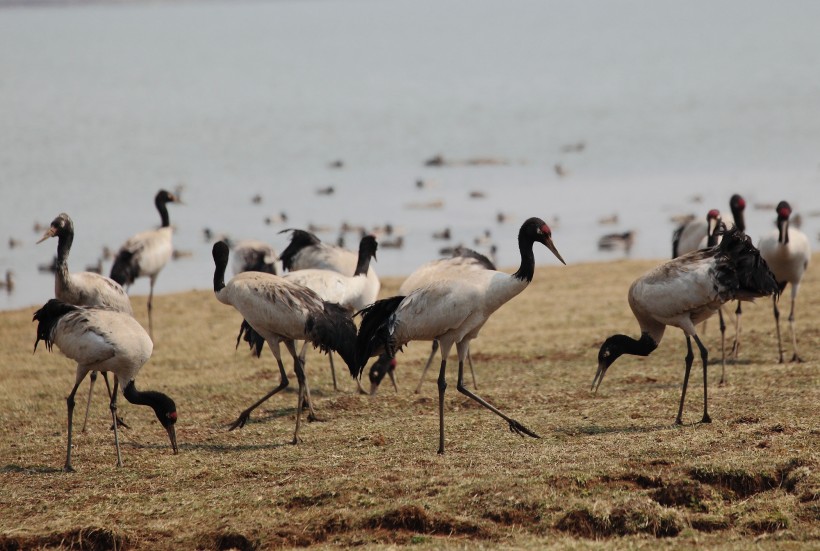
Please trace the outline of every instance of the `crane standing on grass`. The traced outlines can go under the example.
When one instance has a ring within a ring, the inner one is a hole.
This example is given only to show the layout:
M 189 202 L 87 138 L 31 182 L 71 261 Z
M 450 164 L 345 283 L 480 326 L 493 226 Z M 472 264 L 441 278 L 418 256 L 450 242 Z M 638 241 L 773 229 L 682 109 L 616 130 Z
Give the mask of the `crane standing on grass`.
M 667 326 L 678 327 L 685 333 L 688 351 L 685 360 L 685 373 L 676 424 L 682 424 L 682 411 L 693 359 L 692 337 L 699 348 L 703 367 L 704 391 L 704 408 L 702 423 L 711 422 L 707 407 L 707 368 L 708 352 L 698 336 L 694 327 L 719 311 L 721 305 L 731 300 L 749 300 L 778 293 L 778 286 L 772 273 L 759 252 L 739 229 L 733 228 L 724 232 L 718 246 L 689 253 L 672 260 L 650 271 L 633 282 L 628 293 L 629 304 L 640 326 L 641 338 L 637 340 L 619 333 L 610 337 L 601 345 L 598 356 L 598 368 L 591 387 L 596 393 L 610 365 L 623 354 L 647 356 L 659 345 Z
M 251 329 L 267 343 L 277 361 L 280 373 L 280 384 L 241 413 L 238 419 L 231 425 L 230 430 L 244 426 L 253 410 L 272 396 L 288 386 L 288 380 L 280 354 L 280 341 L 284 343 L 293 358 L 299 388 L 293 445 L 297 443 L 301 419 L 301 412 L 307 390 L 307 382 L 301 357 L 296 352 L 294 340 L 307 340 L 325 351 L 336 350 L 347 364 L 352 374 L 356 374 L 355 346 L 356 328 L 347 311 L 336 304 L 325 302 L 312 290 L 275 275 L 257 272 L 244 272 L 236 275 L 226 284 L 224 279 L 229 253 L 228 245 L 221 241 L 214 244 L 212 252 L 215 265 L 213 284 L 216 297 L 220 302 L 234 307 L 244 317 L 243 330 Z M 257 356 L 261 351 L 261 340 L 256 348 Z
M 161 228 L 138 233 L 127 240 L 121 247 L 116 257 L 110 273 L 111 279 L 122 285 L 128 287 L 139 277 L 146 276 L 150 278 L 150 290 L 147 304 L 149 324 L 149 335 L 153 341 L 152 304 L 154 286 L 159 273 L 171 258 L 173 253 L 173 247 L 172 240 L 173 230 L 170 224 L 167 204 L 173 202 L 180 203 L 175 195 L 165 190 L 160 190 L 155 197 L 155 205 L 161 217 Z
M 68 258 L 74 238 L 74 223 L 68 214 L 62 212 L 51 223 L 37 244 L 53 237 L 58 238 L 55 280 L 55 298 L 72 305 L 105 308 L 133 316 L 132 307 L 128 296 L 120 284 L 99 274 L 91 272 L 68 272 Z M 84 420 L 81 431 L 85 433 L 93 391 L 97 376 L 97 370 L 91 370 L 90 385 Z M 112 397 L 111 388 L 106 372 L 102 372 L 110 398 Z M 117 417 L 117 423 L 127 428 L 127 424 Z
M 438 380 L 440 429 L 438 454 L 444 454 L 444 396 L 447 385 L 445 375 L 447 358 L 454 344 L 457 350 L 459 362 L 457 390 L 503 418 L 517 435 L 539 436 L 464 387 L 463 380 L 463 368 L 470 341 L 475 338 L 492 313 L 526 288 L 533 278 L 535 265 L 533 248 L 534 242 L 543 243 L 562 263 L 564 262 L 553 243 L 549 226 L 540 218 L 529 218 L 519 229 L 518 240 L 521 262 L 519 269 L 512 275 L 492 270 L 478 270 L 461 279 L 445 279 L 436 281 L 418 289 L 406 296 L 398 296 L 378 301 L 361 312 L 363 316 L 357 340 L 357 356 L 361 371 L 368 358 L 387 350 L 392 357 L 398 348 L 413 340 L 439 340 L 442 361 Z
M 161 392 L 137 390 L 134 381 L 141 368 L 150 358 L 153 348 L 152 341 L 139 323 L 131 315 L 100 308 L 87 308 L 70 305 L 56 299 L 52 299 L 34 314 L 33 320 L 38 321 L 36 347 L 40 340 L 44 341 L 49 351 L 55 343 L 64 355 L 77 362 L 75 385 L 66 400 L 68 413 L 68 435 L 65 471 L 74 471 L 71 462 L 74 397 L 85 376 L 91 371 L 113 372 L 114 376 L 114 386 L 110 406 L 114 427 L 114 434 L 118 468 L 122 466 L 116 419 L 116 402 L 118 386 L 121 382 L 124 397 L 131 403 L 150 406 L 168 434 L 174 454 L 178 452 L 175 429 L 177 414 L 175 403 L 171 398 Z
M 801 281 L 811 259 L 811 251 L 808 239 L 804 233 L 790 227 L 789 222 L 792 210 L 788 202 L 782 200 L 777 206 L 777 229 L 762 238 L 759 243 L 761 255 L 770 266 L 776 278 L 780 293 L 784 290 L 787 285 L 791 283 L 791 306 L 788 320 L 793 344 L 792 362 L 802 362 L 798 349 L 795 328 L 795 303 Z M 783 364 L 784 358 L 780 330 L 780 314 L 775 295 L 773 305 L 777 333 L 779 362 Z

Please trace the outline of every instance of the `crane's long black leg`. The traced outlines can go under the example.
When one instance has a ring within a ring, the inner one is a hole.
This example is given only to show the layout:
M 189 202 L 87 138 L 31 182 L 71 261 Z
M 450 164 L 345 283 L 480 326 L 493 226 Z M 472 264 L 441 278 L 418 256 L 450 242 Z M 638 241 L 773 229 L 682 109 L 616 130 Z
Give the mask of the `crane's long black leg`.
M 678 413 L 675 423 L 678 425 L 682 425 L 682 413 L 684 404 L 685 396 L 687 390 L 690 371 L 693 362 L 694 356 L 691 344 L 691 338 L 687 333 L 686 338 L 688 351 L 685 360 L 686 364 L 685 371 L 685 375 L 683 384 Z
M 464 364 L 463 359 L 463 355 L 459 349 L 459 365 L 457 385 L 457 390 L 461 393 L 471 398 L 486 408 L 500 416 L 509 423 L 509 427 L 511 431 L 521 436 L 526 435 L 535 438 L 541 437 L 517 421 L 509 417 L 477 395 L 469 391 L 463 384 L 463 370 Z
M 447 385 L 445 376 L 446 366 L 446 358 L 442 358 L 438 380 L 439 404 L 440 430 L 440 437 L 438 454 L 444 454 L 444 396 Z
M 313 406 L 312 397 L 311 397 L 309 385 L 305 377 L 305 397 L 302 403 L 302 408 L 306 403 L 309 410 L 308 418 L 309 423 L 317 420 L 317 418 Z M 306 364 L 305 360 L 308 341 L 304 341 L 298 358 L 304 373 Z M 297 361 L 294 342 L 286 339 L 285 344 L 294 359 L 294 363 Z
M 82 373 L 78 373 L 73 389 L 66 399 L 67 407 L 67 412 L 68 434 L 66 460 L 63 470 L 67 472 L 73 472 L 74 470 L 71 464 L 72 436 L 73 430 L 73 411 L 75 406 L 75 402 L 74 398 L 78 388 L 87 374 L 84 370 Z
M 275 388 L 256 402 L 243 411 L 235 422 L 229 427 L 229 431 L 243 427 L 247 422 L 252 411 L 271 397 L 288 386 L 289 383 L 281 357 L 278 342 L 274 345 L 269 345 L 276 359 L 280 372 L 280 384 Z
M 735 312 L 736 316 L 736 333 L 734 342 L 732 350 L 732 361 L 736 363 L 739 355 L 740 341 L 741 330 L 741 326 L 742 306 L 741 308 L 742 301 L 738 300 L 737 308 Z
M 117 407 L 116 403 L 118 386 L 119 382 L 116 374 L 114 377 L 114 384 L 113 393 L 110 399 L 110 408 L 112 416 L 112 420 L 114 431 L 115 446 L 117 455 L 117 467 L 122 467 L 121 455 L 119 446 L 117 422 Z
M 93 391 L 94 386 L 98 375 L 98 371 L 92 371 L 90 375 L 90 384 L 88 397 L 84 420 L 81 430 L 82 433 L 85 433 L 92 399 Z
M 433 340 L 431 353 L 424 368 L 418 384 L 413 393 L 419 393 L 425 377 L 428 370 L 432 363 L 435 354 L 439 348 L 439 344 L 437 340 Z
M 301 359 L 297 357 L 295 360 L 294 370 L 295 370 L 299 386 L 297 402 L 296 423 L 292 444 L 298 444 L 298 434 L 301 422 L 301 414 L 306 392 L 306 378 Z
M 150 286 L 149 295 L 147 303 L 148 316 L 149 324 L 149 336 L 153 342 L 154 338 L 153 334 L 152 311 L 152 305 L 153 293 L 156 276 L 150 276 Z
M 797 286 L 793 285 L 792 288 L 791 305 L 790 314 L 788 319 L 793 343 L 793 353 L 792 362 L 803 362 L 798 353 L 795 325 L 795 306 L 797 290 Z
M 723 386 L 725 379 L 725 361 L 726 357 L 725 352 L 725 337 L 726 325 L 724 319 L 722 307 L 718 309 L 719 317 L 719 324 L 721 335 L 721 351 L 722 355 L 721 360 L 721 378 L 719 384 Z M 696 343 L 697 341 L 697 335 L 696 338 Z
M 475 390 L 478 390 L 476 377 L 475 374 L 471 357 L 471 355 L 469 347 L 468 346 L 467 353 L 467 359 L 469 366 L 472 378 L 473 384 Z
M 708 402 L 707 391 L 708 379 L 707 375 L 708 357 L 708 352 L 697 335 L 694 335 L 694 339 L 699 349 L 703 365 L 704 391 L 704 412 L 703 414 L 702 423 L 711 423 L 711 419 L 708 413 Z
M 338 391 L 337 382 L 333 357 L 333 353 L 328 351 L 328 356 L 329 360 L 331 373 L 332 377 L 333 387 L 334 391 Z
M 777 336 L 778 348 L 779 363 L 784 363 L 782 344 L 781 339 L 781 335 L 779 322 L 780 318 L 780 314 L 777 303 L 778 299 L 778 295 L 773 295 L 773 307 L 774 315 L 776 323 L 776 332 Z
M 112 396 L 112 390 L 107 376 L 107 372 L 104 371 L 102 372 L 103 378 L 107 388 L 107 392 L 110 400 Z M 117 415 L 116 420 L 117 425 L 126 428 L 131 428 Z

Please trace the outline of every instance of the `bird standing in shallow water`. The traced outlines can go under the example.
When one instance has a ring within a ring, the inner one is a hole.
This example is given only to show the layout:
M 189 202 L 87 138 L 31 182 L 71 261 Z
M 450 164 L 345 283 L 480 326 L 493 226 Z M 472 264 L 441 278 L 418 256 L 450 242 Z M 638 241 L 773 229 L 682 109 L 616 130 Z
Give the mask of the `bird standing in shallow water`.
M 155 197 L 155 205 L 161 217 L 161 225 L 159 229 L 142 232 L 131 237 L 122 245 L 114 261 L 110 274 L 111 279 L 122 285 L 128 287 L 139 277 L 146 276 L 150 278 L 150 290 L 147 304 L 149 324 L 149 335 L 153 341 L 152 304 L 154 286 L 159 273 L 171 258 L 173 253 L 172 237 L 173 233 L 166 205 L 172 202 L 180 203 L 175 195 L 165 190 L 160 190 Z
M 791 283 L 791 306 L 788 320 L 793 344 L 792 362 L 802 362 L 798 352 L 795 328 L 795 303 L 801 281 L 811 259 L 811 251 L 808 239 L 804 233 L 789 227 L 789 220 L 792 210 L 788 202 L 782 200 L 777 206 L 777 229 L 761 239 L 759 245 L 761 255 L 768 263 L 775 275 L 780 293 Z M 773 305 L 777 333 L 779 362 L 784 363 L 783 350 L 779 322 L 780 314 L 775 295 Z
M 463 384 L 463 368 L 470 341 L 478 336 L 479 331 L 493 312 L 525 289 L 533 278 L 535 266 L 533 248 L 535 242 L 543 243 L 562 263 L 564 262 L 553 243 L 549 226 L 540 218 L 530 218 L 519 229 L 518 240 L 521 262 L 518 271 L 511 275 L 493 270 L 478 270 L 461 279 L 442 279 L 417 289 L 406 296 L 398 296 L 378 301 L 362 311 L 362 320 L 356 345 L 360 371 L 368 359 L 386 350 L 392 357 L 398 348 L 413 340 L 439 340 L 442 360 L 438 381 L 439 397 L 439 454 L 444 454 L 444 395 L 447 385 L 445 375 L 447 357 L 453 345 L 457 347 L 459 362 L 457 390 L 498 415 L 508 422 L 511 431 L 518 435 L 539 436 L 465 388 Z
M 58 237 L 58 245 L 55 278 L 55 298 L 72 305 L 105 308 L 133 316 L 132 307 L 128 296 L 120 284 L 99 274 L 91 272 L 78 272 L 70 273 L 68 267 L 68 258 L 74 238 L 74 223 L 68 214 L 62 212 L 53 220 L 37 244 L 53 237 Z M 97 370 L 92 370 L 90 378 L 90 386 L 85 415 L 81 431 L 85 433 L 93 391 L 97 376 Z M 107 375 L 104 371 L 103 376 L 108 390 L 109 398 L 113 397 Z M 129 428 L 119 417 L 116 421 L 122 426 Z
M 686 334 L 687 350 L 685 374 L 676 424 L 682 424 L 682 412 L 690 371 L 694 357 L 691 342 L 693 337 L 700 351 L 703 367 L 704 389 L 704 409 L 702 423 L 711 422 L 707 407 L 707 368 L 708 352 L 696 333 L 695 326 L 719 311 L 720 306 L 729 300 L 749 300 L 778 293 L 778 287 L 773 274 L 749 238 L 736 228 L 724 231 L 720 245 L 686 254 L 653 269 L 633 282 L 628 293 L 629 304 L 641 328 L 641 338 L 637 340 L 622 334 L 611 335 L 601 346 L 598 356 L 598 368 L 591 387 L 596 393 L 610 365 L 623 354 L 647 356 L 659 345 L 667 326 L 679 327 Z
M 52 298 L 34 314 L 33 321 L 38 321 L 36 347 L 40 340 L 44 341 L 49 351 L 55 343 L 64 355 L 77 362 L 75 385 L 66 400 L 68 411 L 68 441 L 64 471 L 74 471 L 71 461 L 74 397 L 79 386 L 89 371 L 113 372 L 114 376 L 114 386 L 110 406 L 114 427 L 115 446 L 117 453 L 117 466 L 122 466 L 116 419 L 116 402 L 118 386 L 122 384 L 124 397 L 131 403 L 150 406 L 168 434 L 174 454 L 178 452 L 175 430 L 177 415 L 175 403 L 171 398 L 161 392 L 137 390 L 134 381 L 139 371 L 151 356 L 153 344 L 142 326 L 130 315 L 106 309 L 77 307 Z

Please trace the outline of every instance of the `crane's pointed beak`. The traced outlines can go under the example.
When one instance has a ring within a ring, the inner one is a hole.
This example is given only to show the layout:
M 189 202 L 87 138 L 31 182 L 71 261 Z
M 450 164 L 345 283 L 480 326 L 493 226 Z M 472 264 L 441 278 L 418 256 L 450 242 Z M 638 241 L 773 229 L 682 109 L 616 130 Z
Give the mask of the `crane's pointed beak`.
M 591 386 L 590 390 L 597 394 L 598 389 L 600 385 L 604 378 L 607 369 L 604 363 L 600 362 L 594 379 Z
M 174 454 L 178 454 L 178 449 L 175 431 L 175 425 L 170 425 L 165 427 L 169 437 Z
M 38 244 L 56 235 L 57 229 L 54 227 L 50 227 L 36 243 Z
M 379 387 L 379 384 L 371 382 L 369 393 L 369 396 L 373 396 L 376 394 Z
M 544 240 L 544 245 L 557 257 L 562 264 L 566 265 L 566 263 L 560 254 L 552 241 L 551 237 L 547 237 L 545 241 Z

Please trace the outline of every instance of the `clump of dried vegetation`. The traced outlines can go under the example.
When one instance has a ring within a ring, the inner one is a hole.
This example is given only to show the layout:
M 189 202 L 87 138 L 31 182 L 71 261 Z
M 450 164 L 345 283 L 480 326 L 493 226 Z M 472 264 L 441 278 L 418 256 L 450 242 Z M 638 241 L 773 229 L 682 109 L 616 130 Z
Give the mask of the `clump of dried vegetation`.
M 589 393 L 599 344 L 612 333 L 638 334 L 625 297 L 630 282 L 656 262 L 629 261 L 541 268 L 529 289 L 497 312 L 472 346 L 481 395 L 541 435 L 541 439 L 522 439 L 509 432 L 505 423 L 455 390 L 456 362 L 450 362 L 446 403 L 447 455 L 437 456 L 437 393 L 433 374 L 419 395 L 412 393 L 430 344 L 414 343 L 398 358 L 399 394 L 385 383 L 376 397 L 359 396 L 351 379 L 340 377 L 340 392 L 333 392 L 327 360 L 316 352 L 308 355 L 308 374 L 319 420 L 302 427 L 300 445 L 290 446 L 297 394 L 290 388 L 255 411 L 245 428 L 228 433 L 227 427 L 244 407 L 278 384 L 278 371 L 270 354 L 254 360 L 245 350 L 233 350 L 241 318 L 206 290 L 165 296 L 155 301 L 156 351 L 140 375 L 141 388 L 156 388 L 176 398 L 180 455 L 173 456 L 152 411 L 120 401 L 120 414 L 132 428 L 121 430 L 124 467 L 117 470 L 104 385 L 98 385 L 87 433 L 75 433 L 74 473 L 61 473 L 66 441 L 66 398 L 74 379 L 74 366 L 58 353 L 31 352 L 34 339 L 33 308 L 0 314 L 0 550 L 37 548 L 96 549 L 255 549 L 320 546 L 455 548 L 474 547 L 611 547 L 719 545 L 725 549 L 817 547 L 820 536 L 820 413 L 820 274 L 810 269 L 802 286 L 798 331 L 805 363 L 777 365 L 770 301 L 745 307 L 740 362 L 727 365 L 728 385 L 719 387 L 719 335 L 716 321 L 709 321 L 703 335 L 714 363 L 709 373 L 711 425 L 701 425 L 702 389 L 699 369 L 693 369 L 682 428 L 673 426 L 683 374 L 684 340 L 679 331 L 670 329 L 660 347 L 648 358 L 625 357 L 612 367 L 598 395 Z M 143 297 L 133 301 L 140 322 L 146 323 Z M 395 293 L 400 280 L 387 280 L 382 295 Z M 88 386 L 82 386 L 77 402 L 83 406 Z

